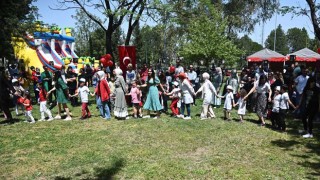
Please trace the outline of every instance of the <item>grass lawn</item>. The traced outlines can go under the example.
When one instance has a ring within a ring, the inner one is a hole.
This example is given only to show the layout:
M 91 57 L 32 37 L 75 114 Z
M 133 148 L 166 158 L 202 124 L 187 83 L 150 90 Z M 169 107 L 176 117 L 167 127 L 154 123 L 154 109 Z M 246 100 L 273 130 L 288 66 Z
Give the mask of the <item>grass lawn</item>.
M 256 114 L 247 114 L 245 123 L 241 124 L 236 121 L 229 122 L 222 120 L 222 108 L 214 109 L 217 119 L 201 121 L 199 117 L 195 115 L 200 113 L 200 106 L 192 107 L 193 120 L 175 119 L 163 114 L 160 119 L 132 119 L 120 121 L 114 119 L 107 121 L 95 116 L 89 120 L 79 121 L 81 107 L 71 108 L 75 118 L 71 121 L 56 120 L 49 122 L 38 122 L 34 124 L 29 124 L 22 122 L 0 127 L 0 179 L 310 179 L 320 179 L 320 151 L 318 127 L 315 128 L 315 139 L 304 139 L 297 133 L 297 129 L 301 128 L 301 123 L 287 120 L 289 127 L 287 133 L 276 132 L 267 127 L 258 127 Z M 33 113 L 35 118 L 39 119 L 38 105 L 35 105 Z M 94 115 L 98 114 L 93 104 L 90 108 Z M 236 110 L 232 110 L 232 116 L 236 119 Z M 23 115 L 16 118 L 23 120 Z M 57 108 L 52 113 L 56 114 Z

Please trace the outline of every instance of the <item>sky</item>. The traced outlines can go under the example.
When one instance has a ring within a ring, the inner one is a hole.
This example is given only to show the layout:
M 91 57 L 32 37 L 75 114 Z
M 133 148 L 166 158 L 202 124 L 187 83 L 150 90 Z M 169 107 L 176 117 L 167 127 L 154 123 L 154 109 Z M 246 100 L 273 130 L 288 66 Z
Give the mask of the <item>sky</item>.
M 257 24 L 253 32 L 248 35 L 252 40 L 261 44 L 262 40 L 262 34 L 264 34 L 263 39 L 265 41 L 270 32 L 276 28 L 280 23 L 285 32 L 286 31 L 291 28 L 296 27 L 301 28 L 305 27 L 308 32 L 310 38 L 314 38 L 313 28 L 311 21 L 308 17 L 304 16 L 294 17 L 290 14 L 283 15 L 285 16 L 279 15 L 275 15 L 269 20 L 264 24 L 264 31 L 262 31 L 262 24 Z M 69 27 L 75 27 L 75 19 L 72 18 L 72 15 L 75 15 L 75 9 L 73 9 L 62 11 L 52 10 L 48 7 L 57 7 L 58 3 L 54 0 L 38 0 L 33 4 L 38 7 L 40 16 L 39 19 L 45 23 L 52 24 L 57 24 L 60 28 Z M 279 0 L 281 6 L 294 6 L 307 7 L 307 4 L 305 0 Z M 243 37 L 243 33 L 239 35 Z

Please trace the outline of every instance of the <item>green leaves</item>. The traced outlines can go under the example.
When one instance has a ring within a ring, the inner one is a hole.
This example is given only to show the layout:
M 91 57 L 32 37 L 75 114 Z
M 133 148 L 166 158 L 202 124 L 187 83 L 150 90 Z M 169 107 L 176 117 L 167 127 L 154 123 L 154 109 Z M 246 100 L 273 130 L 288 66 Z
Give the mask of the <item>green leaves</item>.
M 205 60 L 205 64 L 208 65 L 212 59 L 220 60 L 220 61 L 224 60 L 227 65 L 232 65 L 240 56 L 243 52 L 235 46 L 233 42 L 227 38 L 226 31 L 226 27 L 227 21 L 223 20 L 220 12 L 216 10 L 212 4 L 209 1 L 201 0 L 197 8 L 200 14 L 198 16 L 194 16 L 188 25 L 186 38 L 182 46 L 183 47 L 180 53 L 189 61 L 199 60 L 201 59 Z

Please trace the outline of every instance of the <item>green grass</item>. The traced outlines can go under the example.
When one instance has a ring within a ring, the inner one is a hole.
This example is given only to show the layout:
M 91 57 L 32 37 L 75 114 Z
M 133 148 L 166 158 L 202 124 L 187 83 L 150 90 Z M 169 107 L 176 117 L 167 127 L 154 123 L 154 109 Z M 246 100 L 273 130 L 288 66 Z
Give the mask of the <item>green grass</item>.
M 299 127 L 301 128 L 300 122 L 287 121 L 289 125 L 288 133 L 280 133 L 265 127 L 257 126 L 256 116 L 252 113 L 246 116 L 247 121 L 242 124 L 235 121 L 229 122 L 222 120 L 222 108 L 214 109 L 217 119 L 201 121 L 196 115 L 200 113 L 200 106 L 192 107 L 193 119 L 189 121 L 171 118 L 165 115 L 156 120 L 150 119 L 133 119 L 122 121 L 112 120 L 108 121 L 95 117 L 85 121 L 78 120 L 82 108 L 72 108 L 75 120 L 67 122 L 59 120 L 49 122 L 39 122 L 35 124 L 19 123 L 6 126 L 0 125 L 0 179 L 305 179 L 309 178 L 320 179 L 320 156 L 319 133 L 314 134 L 318 137 L 311 139 L 302 139 L 296 132 Z M 35 118 L 39 118 L 38 107 L 35 104 L 33 113 Z M 99 114 L 92 105 L 90 109 L 95 115 Z M 232 113 L 233 118 L 238 118 L 234 109 Z M 57 114 L 55 108 L 52 114 Z

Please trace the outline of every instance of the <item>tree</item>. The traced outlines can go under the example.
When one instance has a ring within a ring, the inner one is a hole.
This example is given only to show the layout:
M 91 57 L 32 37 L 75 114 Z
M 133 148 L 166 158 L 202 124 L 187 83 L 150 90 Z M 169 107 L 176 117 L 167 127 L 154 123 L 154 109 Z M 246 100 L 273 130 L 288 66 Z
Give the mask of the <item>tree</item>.
M 243 52 L 236 47 L 231 40 L 228 39 L 226 33 L 227 22 L 223 18 L 221 15 L 208 0 L 200 0 L 200 1 L 196 10 L 200 13 L 192 19 L 188 25 L 187 33 L 185 40 L 182 45 L 181 53 L 184 57 L 186 59 L 190 61 L 194 61 L 202 59 L 205 60 L 205 65 L 208 67 L 211 60 L 213 59 L 220 60 L 220 61 L 224 60 L 227 65 L 231 65 L 238 59 L 240 59 L 240 57 Z
M 17 0 L 2 0 L 0 3 L 1 8 L 0 15 L 0 23 L 2 26 L 0 29 L 0 57 L 5 57 L 12 60 L 14 57 L 12 42 L 12 37 L 23 37 L 27 31 L 31 32 L 35 28 L 34 23 L 35 17 L 39 15 L 36 7 L 32 5 L 33 0 L 23 0 L 25 1 Z
M 281 25 L 278 25 L 277 29 L 276 30 L 276 40 L 275 51 L 276 51 L 282 54 L 286 54 L 290 51 L 289 50 L 287 43 L 287 39 L 284 30 L 283 30 Z M 265 43 L 265 47 L 270 49 L 273 50 L 274 50 L 274 42 L 275 30 L 272 30 L 268 36 Z
M 255 52 L 259 51 L 263 49 L 262 45 L 256 42 L 252 41 L 252 39 L 247 35 L 245 35 L 239 39 L 235 40 L 235 44 L 236 44 L 238 48 L 242 49 L 245 53 L 245 54 L 249 55 Z
M 242 0 L 244 1 L 236 0 L 211 0 L 216 7 L 223 12 L 223 16 L 227 21 L 227 29 L 228 35 L 233 32 L 251 32 L 254 30 L 254 26 L 258 23 L 263 22 L 271 18 L 274 13 L 279 5 L 278 0 Z
M 302 49 L 306 47 L 308 47 L 308 45 L 310 41 L 308 34 L 305 28 L 300 29 L 298 28 L 290 28 L 292 29 L 288 29 L 287 33 L 286 37 L 287 36 L 288 47 L 292 50 L 295 51 Z
M 113 33 L 119 28 L 123 21 L 127 17 L 128 19 L 128 28 L 125 43 L 129 43 L 131 38 L 132 32 L 134 28 L 139 20 L 147 4 L 147 0 L 117 0 L 111 1 L 107 0 L 101 1 L 95 0 L 97 1 L 91 0 L 57 0 L 59 4 L 56 8 L 51 9 L 58 10 L 66 10 L 75 8 L 80 9 L 94 22 L 105 32 L 105 40 L 106 52 L 113 55 Z M 100 16 L 104 17 L 106 18 L 102 20 L 89 11 L 93 9 L 101 13 Z
M 320 16 L 319 18 L 320 10 L 320 5 L 319 1 L 318 3 L 314 0 L 306 0 L 307 5 L 308 3 L 308 8 L 299 6 L 283 6 L 281 9 L 282 14 L 291 13 L 295 16 L 306 16 L 310 19 L 313 26 L 314 32 L 315 35 L 319 42 L 320 40 L 320 24 L 319 26 L 320 20 Z

